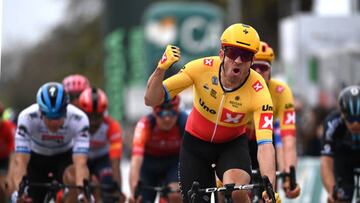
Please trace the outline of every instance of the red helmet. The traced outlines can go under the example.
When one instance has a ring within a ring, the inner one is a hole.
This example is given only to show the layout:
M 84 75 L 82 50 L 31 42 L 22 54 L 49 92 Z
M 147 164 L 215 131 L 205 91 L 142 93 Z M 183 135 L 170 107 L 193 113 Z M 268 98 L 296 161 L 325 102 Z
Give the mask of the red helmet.
M 67 93 L 77 93 L 82 92 L 82 91 L 90 86 L 89 80 L 84 76 L 79 74 L 73 74 L 75 75 L 70 75 L 64 78 L 62 83 L 63 83 L 64 88 Z
M 108 104 L 108 100 L 106 95 L 102 89 L 93 87 L 91 88 L 86 88 L 81 94 L 79 98 L 79 105 L 82 110 L 88 114 L 102 114 L 107 110 Z
M 179 96 L 175 96 L 174 98 L 167 102 L 165 102 L 160 105 L 153 107 L 153 111 L 154 113 L 158 113 L 162 111 L 163 110 L 172 110 L 176 112 L 178 112 L 180 102 L 180 98 Z

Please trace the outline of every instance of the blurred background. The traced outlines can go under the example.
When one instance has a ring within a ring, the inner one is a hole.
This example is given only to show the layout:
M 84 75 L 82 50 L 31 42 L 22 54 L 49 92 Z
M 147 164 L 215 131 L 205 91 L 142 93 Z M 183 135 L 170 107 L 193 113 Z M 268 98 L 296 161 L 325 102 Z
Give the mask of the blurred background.
M 224 28 L 233 23 L 240 22 L 253 26 L 259 33 L 261 40 L 266 41 L 275 50 L 276 61 L 273 67 L 273 76 L 287 82 L 292 89 L 296 100 L 298 140 L 298 152 L 301 157 L 298 169 L 299 183 L 307 183 L 300 198 L 290 202 L 323 202 L 325 197 L 319 174 L 320 137 L 322 132 L 322 121 L 329 111 L 336 107 L 337 94 L 342 87 L 352 84 L 360 84 L 360 0 L 254 0 L 250 1 L 236 0 L 179 1 L 133 0 L 61 0 L 2 0 L 2 5 L 0 89 L 0 99 L 9 109 L 7 116 L 16 120 L 16 114 L 34 102 L 37 89 L 44 83 L 50 81 L 61 81 L 66 75 L 78 73 L 88 77 L 92 85 L 105 89 L 110 101 L 109 113 L 121 123 L 124 131 L 124 161 L 130 157 L 132 136 L 135 123 L 141 116 L 152 111 L 143 104 L 144 89 L 148 78 L 154 69 L 167 44 L 175 44 L 182 49 L 182 59 L 166 75 L 171 76 L 189 60 L 203 56 L 217 55 L 220 47 L 219 39 Z M 192 95 L 187 91 L 182 96 L 183 108 L 191 109 Z

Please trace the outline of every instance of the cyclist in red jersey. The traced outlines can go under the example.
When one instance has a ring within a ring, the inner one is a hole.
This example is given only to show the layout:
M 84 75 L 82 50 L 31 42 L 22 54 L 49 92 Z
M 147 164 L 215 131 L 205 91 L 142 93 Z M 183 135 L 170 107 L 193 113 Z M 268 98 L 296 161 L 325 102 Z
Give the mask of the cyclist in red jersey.
M 64 78 L 62 82 L 65 90 L 68 94 L 69 95 L 70 103 L 78 107 L 79 107 L 79 97 L 82 91 L 89 87 L 90 87 L 90 83 L 88 79 L 84 76 L 79 74 L 72 74 L 74 75 L 70 75 Z
M 134 195 L 139 179 L 145 186 L 161 186 L 166 185 L 174 189 L 179 189 L 177 174 L 179 158 L 179 153 L 182 140 L 182 136 L 187 118 L 187 114 L 183 111 L 179 111 L 179 96 L 176 96 L 171 100 L 153 108 L 153 113 L 152 113 L 141 118 L 137 123 L 134 134 L 132 155 L 129 181 L 132 194 L 131 201 L 134 202 Z M 156 194 L 154 191 L 142 190 L 141 193 L 141 203 L 154 202 Z M 169 202 L 181 202 L 181 198 L 179 193 L 169 193 L 168 198 Z
M 3 120 L 2 117 L 4 111 L 4 107 L 0 101 L 0 202 L 5 202 L 6 200 L 6 196 L 5 194 L 7 193 L 5 187 L 5 179 L 8 168 L 10 156 L 14 149 L 14 138 L 16 127 L 12 122 L 7 120 Z
M 261 174 L 269 177 L 271 183 L 275 185 L 275 152 L 272 142 L 273 111 L 271 96 L 264 80 L 258 73 L 250 68 L 256 53 L 259 49 L 260 39 L 255 29 L 248 25 L 238 23 L 230 26 L 224 31 L 221 37 L 221 48 L 218 56 L 206 57 L 194 60 L 186 64 L 180 72 L 164 81 L 165 72 L 169 67 L 180 59 L 180 48 L 168 45 L 157 67 L 148 80 L 145 96 L 145 104 L 149 106 L 155 106 L 169 100 L 188 87 L 192 86 L 194 94 L 194 106 L 187 120 L 183 141 L 180 153 L 180 163 L 179 172 L 181 192 L 184 202 L 190 201 L 187 195 L 194 181 L 198 181 L 201 187 L 215 187 L 216 183 L 211 165 L 216 164 L 216 174 L 223 183 L 248 184 L 251 178 L 251 165 L 246 134 L 246 125 L 250 120 L 254 120 L 258 150 L 258 158 Z M 235 202 L 250 202 L 246 192 L 241 190 L 231 193 Z M 206 203 L 210 201 L 210 195 L 196 196 L 195 203 Z M 267 194 L 263 192 L 265 201 L 270 202 Z M 275 194 L 277 202 L 281 201 L 279 195 Z
M 108 100 L 106 95 L 103 90 L 93 87 L 89 87 L 82 92 L 79 98 L 79 106 L 87 115 L 89 119 L 90 125 L 89 131 L 90 135 L 90 148 L 88 156 L 88 166 L 91 174 L 96 176 L 96 177 L 104 187 L 101 187 L 102 193 L 107 192 L 119 192 L 120 196 L 120 202 L 125 202 L 125 197 L 121 191 L 122 186 L 120 166 L 120 162 L 122 153 L 122 130 L 120 124 L 108 115 L 105 115 L 108 105 Z M 110 200 L 102 198 L 102 201 L 106 203 L 110 203 L 114 200 Z M 110 187 L 110 191 L 105 191 L 105 189 L 112 185 L 115 187 Z M 114 185 L 114 180 L 116 184 Z

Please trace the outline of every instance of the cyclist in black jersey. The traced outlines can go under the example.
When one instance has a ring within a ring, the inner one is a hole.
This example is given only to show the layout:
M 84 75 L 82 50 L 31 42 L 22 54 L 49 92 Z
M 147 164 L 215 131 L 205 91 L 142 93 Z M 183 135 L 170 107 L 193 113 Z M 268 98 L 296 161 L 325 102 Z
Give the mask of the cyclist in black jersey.
M 354 168 L 360 167 L 360 156 L 358 156 L 360 152 L 360 86 L 350 86 L 345 88 L 340 92 L 338 100 L 340 109 L 331 113 L 326 119 L 324 123 L 324 130 L 321 154 L 321 172 L 323 184 L 328 194 L 328 201 L 329 203 L 337 201 L 346 202 L 351 202 L 353 196 L 354 184 Z

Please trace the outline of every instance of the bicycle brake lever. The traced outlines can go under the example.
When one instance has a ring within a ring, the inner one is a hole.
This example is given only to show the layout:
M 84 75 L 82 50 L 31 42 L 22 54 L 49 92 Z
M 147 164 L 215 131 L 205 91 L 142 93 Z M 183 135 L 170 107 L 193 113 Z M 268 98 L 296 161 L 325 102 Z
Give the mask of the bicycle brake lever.
M 295 168 L 294 166 L 290 166 L 290 175 L 289 173 L 290 177 L 290 189 L 293 190 L 295 189 L 297 184 L 296 181 L 296 177 Z
M 195 201 L 196 194 L 198 193 L 199 189 L 199 182 L 194 181 L 192 185 L 190 190 L 187 192 L 188 198 L 189 198 L 191 203 L 194 203 Z
M 275 195 L 272 184 L 271 183 L 268 177 L 266 176 L 264 176 L 262 177 L 264 186 L 267 194 L 270 199 L 271 199 L 273 203 L 276 203 Z

